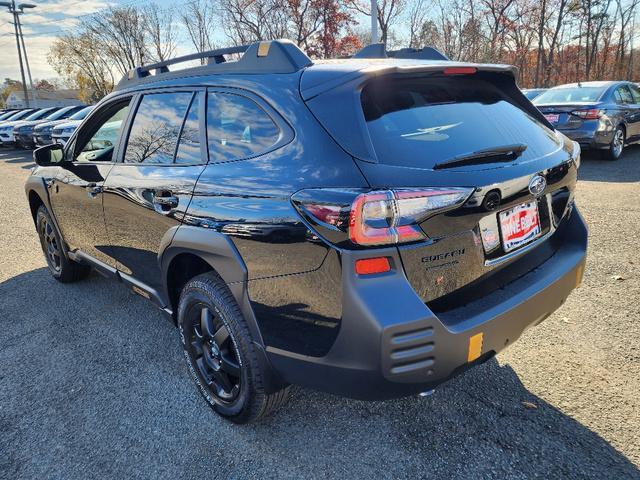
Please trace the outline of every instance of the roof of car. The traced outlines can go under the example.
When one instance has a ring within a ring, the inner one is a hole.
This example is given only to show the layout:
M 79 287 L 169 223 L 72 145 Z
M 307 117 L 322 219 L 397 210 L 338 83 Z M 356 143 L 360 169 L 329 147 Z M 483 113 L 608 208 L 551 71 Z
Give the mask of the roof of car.
M 445 56 L 431 47 L 386 51 L 383 44 L 371 44 L 350 58 L 312 61 L 305 53 L 289 40 L 260 41 L 249 45 L 221 49 L 189 55 L 133 69 L 117 85 L 116 90 L 120 90 L 191 77 L 199 77 L 224 74 L 243 75 L 304 73 L 300 90 L 315 92 L 320 84 L 348 81 L 352 77 L 361 75 L 374 76 L 389 73 L 434 70 L 458 66 L 474 66 L 480 69 L 515 73 L 515 67 L 500 65 L 471 64 L 451 61 Z M 181 63 L 199 59 L 205 61 L 204 65 L 173 71 L 168 68 Z M 227 61 L 226 55 L 243 54 L 237 61 Z
M 625 83 L 629 83 L 631 82 L 619 81 L 588 81 L 584 82 L 581 82 L 565 84 L 552 87 L 553 89 L 570 88 L 578 88 L 585 87 L 598 88 L 602 88 L 609 87 L 616 84 Z

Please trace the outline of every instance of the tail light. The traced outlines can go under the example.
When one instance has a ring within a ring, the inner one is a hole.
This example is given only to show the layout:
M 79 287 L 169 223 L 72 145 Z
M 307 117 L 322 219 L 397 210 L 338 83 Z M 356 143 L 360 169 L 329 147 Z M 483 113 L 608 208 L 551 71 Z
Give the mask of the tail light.
M 598 119 L 602 116 L 604 112 L 599 109 L 587 109 L 585 110 L 575 110 L 571 112 L 571 114 L 579 117 L 584 120 L 589 120 Z
M 352 193 L 350 204 L 343 201 L 331 202 L 327 196 L 327 191 L 320 190 L 299 192 L 293 199 L 298 208 L 312 223 L 321 227 L 323 236 L 331 241 L 336 241 L 335 232 L 343 232 L 350 243 L 361 246 L 374 246 L 389 245 L 419 241 L 428 238 L 418 225 L 430 216 L 461 206 L 474 190 L 470 188 L 425 188 L 417 189 L 384 190 L 362 193 Z

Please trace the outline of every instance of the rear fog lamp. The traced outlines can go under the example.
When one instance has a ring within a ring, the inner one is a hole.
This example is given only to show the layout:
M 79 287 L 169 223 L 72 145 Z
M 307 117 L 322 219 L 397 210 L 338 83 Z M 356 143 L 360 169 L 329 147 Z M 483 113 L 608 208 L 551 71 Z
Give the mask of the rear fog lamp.
M 388 257 L 376 257 L 374 258 L 360 259 L 356 260 L 355 265 L 355 270 L 358 275 L 367 275 L 383 273 L 390 271 L 391 269 Z

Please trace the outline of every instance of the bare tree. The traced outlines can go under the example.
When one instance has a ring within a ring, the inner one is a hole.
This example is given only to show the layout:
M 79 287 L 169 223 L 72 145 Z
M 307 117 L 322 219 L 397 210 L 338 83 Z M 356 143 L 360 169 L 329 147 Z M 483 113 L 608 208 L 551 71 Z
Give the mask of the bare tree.
M 90 33 L 105 50 L 102 54 L 108 55 L 122 75 L 137 66 L 144 65 L 146 61 L 147 48 L 143 16 L 140 11 L 133 7 L 118 7 L 93 15 L 85 24 L 86 31 Z
M 190 39 L 192 43 L 198 52 L 210 50 L 214 48 L 213 35 L 214 27 L 215 11 L 211 2 L 207 0 L 193 0 L 183 5 L 183 9 L 181 14 L 181 18 Z
M 150 57 L 155 61 L 163 61 L 169 58 L 174 54 L 176 47 L 176 33 L 173 27 L 173 19 L 174 9 L 170 8 L 163 10 L 159 8 L 157 4 L 152 3 L 144 7 L 142 11 L 145 32 L 148 40 Z

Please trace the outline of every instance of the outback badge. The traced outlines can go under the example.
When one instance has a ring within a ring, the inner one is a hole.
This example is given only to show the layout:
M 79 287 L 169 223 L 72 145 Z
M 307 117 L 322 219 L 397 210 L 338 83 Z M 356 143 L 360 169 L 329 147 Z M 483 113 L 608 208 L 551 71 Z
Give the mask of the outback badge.
M 536 175 L 530 180 L 528 188 L 531 194 L 537 197 L 545 190 L 547 184 L 546 179 L 540 175 Z

